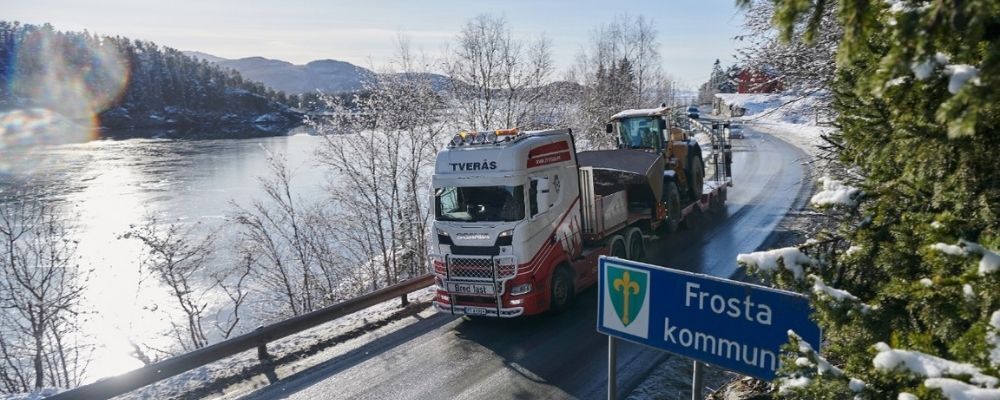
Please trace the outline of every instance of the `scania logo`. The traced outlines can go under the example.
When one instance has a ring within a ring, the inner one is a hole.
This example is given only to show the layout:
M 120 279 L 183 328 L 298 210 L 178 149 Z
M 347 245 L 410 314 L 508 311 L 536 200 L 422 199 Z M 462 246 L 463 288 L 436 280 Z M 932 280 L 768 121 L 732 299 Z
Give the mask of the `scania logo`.
M 460 233 L 456 235 L 457 238 L 465 240 L 486 240 L 491 239 L 489 235 L 485 233 Z

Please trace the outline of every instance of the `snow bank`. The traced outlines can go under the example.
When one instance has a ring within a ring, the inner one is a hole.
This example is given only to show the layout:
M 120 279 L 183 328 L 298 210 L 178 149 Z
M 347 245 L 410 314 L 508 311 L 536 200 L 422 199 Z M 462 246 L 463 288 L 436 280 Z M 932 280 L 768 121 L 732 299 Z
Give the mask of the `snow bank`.
M 918 400 L 920 399 L 916 396 L 910 393 L 906 392 L 902 392 L 898 394 L 897 399 L 898 400 Z
M 996 387 L 1000 380 L 995 377 L 983 374 L 980 369 L 970 364 L 956 362 L 916 351 L 901 350 L 893 349 L 884 342 L 880 342 L 874 346 L 878 352 L 872 362 L 876 369 L 883 371 L 903 370 L 917 376 L 931 378 L 938 378 L 948 376 L 971 376 L 971 382 L 991 388 Z
M 851 207 L 857 204 L 857 196 L 861 193 L 860 189 L 847 185 L 840 181 L 833 179 L 828 176 L 824 176 L 819 179 L 823 189 L 811 198 L 810 203 L 817 206 L 835 206 L 839 205 L 844 206 Z
M 754 267 L 762 271 L 775 272 L 781 267 L 791 271 L 797 280 L 803 279 L 804 274 L 804 270 L 803 266 L 815 264 L 815 260 L 801 252 L 801 250 L 795 247 L 789 247 L 759 252 L 755 252 L 746 254 L 738 254 L 737 258 L 737 262 L 749 267 Z
M 725 115 L 730 105 L 744 109 L 744 116 L 729 118 L 734 121 L 753 124 L 753 130 L 773 135 L 801 149 L 814 158 L 821 154 L 820 146 L 826 142 L 821 137 L 837 130 L 833 127 L 819 126 L 819 122 L 829 122 L 830 116 L 818 117 L 817 110 L 827 110 L 831 97 L 827 93 L 818 92 L 806 95 L 789 93 L 759 94 L 751 94 L 725 93 L 716 95 L 717 101 L 724 103 L 719 111 Z
M 0 400 L 38 400 L 55 395 L 63 391 L 63 389 L 51 388 L 43 388 L 34 392 L 28 393 L 8 394 L 0 395 Z

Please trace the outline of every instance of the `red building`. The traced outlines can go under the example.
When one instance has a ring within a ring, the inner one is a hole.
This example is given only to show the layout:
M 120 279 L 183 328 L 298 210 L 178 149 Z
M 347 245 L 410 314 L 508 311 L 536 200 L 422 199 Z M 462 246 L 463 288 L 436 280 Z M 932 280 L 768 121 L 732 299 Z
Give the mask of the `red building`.
M 738 80 L 737 93 L 773 93 L 783 91 L 783 86 L 782 81 L 776 75 L 760 69 L 743 69 L 738 75 Z

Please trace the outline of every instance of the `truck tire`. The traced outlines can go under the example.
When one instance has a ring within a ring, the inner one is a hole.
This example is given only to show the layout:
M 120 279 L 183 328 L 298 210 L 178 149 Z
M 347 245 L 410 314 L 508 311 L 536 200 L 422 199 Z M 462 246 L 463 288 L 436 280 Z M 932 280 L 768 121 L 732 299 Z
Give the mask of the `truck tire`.
M 558 266 L 551 281 L 550 296 L 550 311 L 554 313 L 560 312 L 566 309 L 572 302 L 574 295 L 573 278 L 567 267 L 563 266 Z
M 644 261 L 646 255 L 645 240 L 640 228 L 632 228 L 626 233 L 628 250 L 628 259 L 636 261 Z
M 627 243 L 624 237 L 620 235 L 616 235 L 611 237 L 610 241 L 610 256 L 619 258 L 626 259 L 628 258 L 628 250 Z
M 692 201 L 698 201 L 703 193 L 704 183 L 704 164 L 700 155 L 695 154 L 691 158 L 686 173 L 688 186 L 688 192 Z
M 681 217 L 681 204 L 680 195 L 677 187 L 674 182 L 667 182 L 664 186 L 664 200 L 667 211 L 667 218 L 662 225 L 667 233 L 674 232 L 678 229 Z

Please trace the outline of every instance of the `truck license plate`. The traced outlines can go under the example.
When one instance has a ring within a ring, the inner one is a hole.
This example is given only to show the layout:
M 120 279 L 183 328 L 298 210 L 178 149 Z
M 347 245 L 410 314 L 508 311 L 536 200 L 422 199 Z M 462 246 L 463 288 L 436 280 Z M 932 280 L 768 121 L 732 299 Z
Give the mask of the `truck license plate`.
M 487 310 L 483 308 L 473 307 L 466 307 L 464 312 L 468 315 L 486 315 L 487 311 Z
M 457 294 L 487 295 L 492 296 L 496 293 L 495 292 L 493 284 L 464 283 L 456 282 L 447 282 L 447 288 L 450 293 Z

